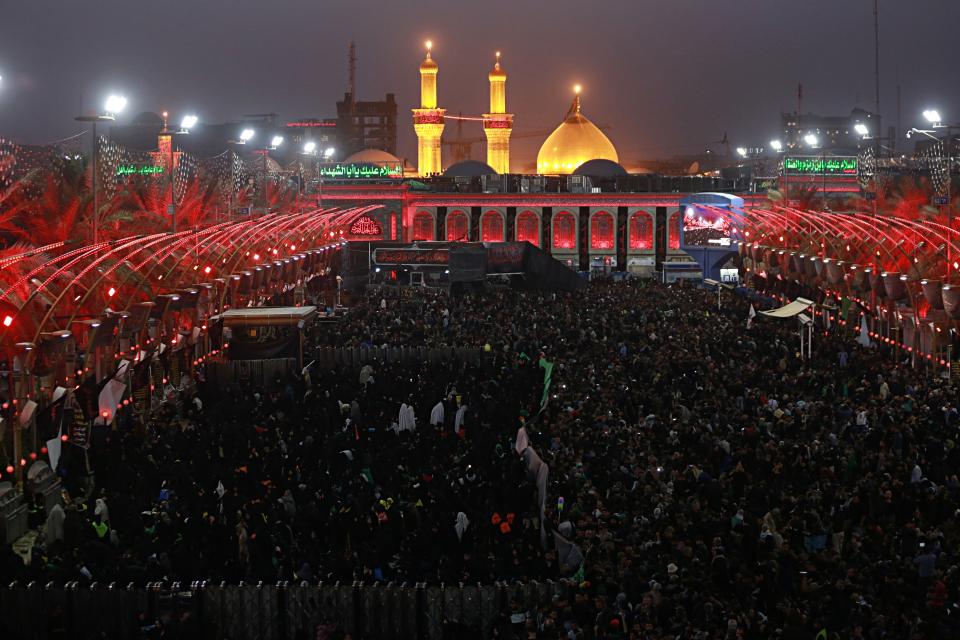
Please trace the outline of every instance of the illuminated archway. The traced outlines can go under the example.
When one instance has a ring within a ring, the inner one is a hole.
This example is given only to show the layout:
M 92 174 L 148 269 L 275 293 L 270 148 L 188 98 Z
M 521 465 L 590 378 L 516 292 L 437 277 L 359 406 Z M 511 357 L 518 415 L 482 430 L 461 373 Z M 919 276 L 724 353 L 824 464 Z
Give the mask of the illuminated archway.
M 667 227 L 667 246 L 669 250 L 680 250 L 681 219 L 681 212 L 678 210 L 670 214 Z
M 628 245 L 628 250 L 635 251 L 649 250 L 653 249 L 653 224 L 650 214 L 644 211 L 637 211 L 632 213 L 628 221 L 628 236 L 629 240 Z
M 435 239 L 435 226 L 433 214 L 429 211 L 421 210 L 414 215 L 412 223 L 412 233 L 411 237 L 412 241 L 431 241 Z
M 446 221 L 446 240 L 453 242 L 464 242 L 469 241 L 469 219 L 467 214 L 461 210 L 453 210 L 447 214 Z
M 540 247 L 540 218 L 534 211 L 526 210 L 518 214 L 515 221 L 516 233 L 515 231 L 516 240 L 520 242 L 526 241 L 535 246 Z
M 591 250 L 611 251 L 615 249 L 615 224 L 613 216 L 608 211 L 598 211 L 591 216 L 590 223 L 590 246 Z
M 490 210 L 484 213 L 481 218 L 481 240 L 485 242 L 504 242 L 504 219 L 500 211 Z
M 568 211 L 561 211 L 553 216 L 552 225 L 553 229 L 552 248 L 555 250 L 574 250 L 577 246 L 577 221 L 575 216 Z

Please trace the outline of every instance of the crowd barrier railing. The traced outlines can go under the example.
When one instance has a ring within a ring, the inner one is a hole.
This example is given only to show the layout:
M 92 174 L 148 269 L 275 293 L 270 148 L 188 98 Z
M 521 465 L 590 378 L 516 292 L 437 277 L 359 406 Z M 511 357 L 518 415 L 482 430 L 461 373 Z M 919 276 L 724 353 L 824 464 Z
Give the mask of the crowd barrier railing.
M 449 636 L 451 624 L 475 637 L 492 638 L 495 628 L 512 614 L 515 602 L 521 612 L 549 605 L 554 596 L 567 596 L 567 583 L 551 581 L 490 585 L 363 584 L 321 583 L 234 584 L 218 583 L 149 583 L 143 586 L 92 583 L 85 587 L 73 581 L 63 586 L 13 583 L 0 588 L 0 629 L 5 636 L 30 640 L 57 637 L 67 640 L 96 637 L 125 638 L 160 637 L 160 628 L 176 633 L 190 626 L 198 637 L 240 640 L 291 640 L 304 637 L 325 637 L 321 632 L 350 634 L 355 639 L 398 640 L 405 638 L 435 640 Z

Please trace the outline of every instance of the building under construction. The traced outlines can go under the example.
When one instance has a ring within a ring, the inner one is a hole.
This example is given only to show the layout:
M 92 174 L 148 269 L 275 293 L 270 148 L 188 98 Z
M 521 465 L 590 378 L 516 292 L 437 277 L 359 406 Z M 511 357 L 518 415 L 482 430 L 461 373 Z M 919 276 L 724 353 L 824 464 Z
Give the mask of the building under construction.
M 337 101 L 337 133 L 343 158 L 365 149 L 375 149 L 384 151 L 392 155 L 397 155 L 397 105 L 394 94 L 388 93 L 383 101 L 358 101 L 356 86 L 356 64 L 357 60 L 355 44 L 351 41 L 348 56 L 348 85 L 343 101 Z
M 370 148 L 386 151 L 392 155 L 397 155 L 397 104 L 393 93 L 388 93 L 383 101 L 357 101 L 353 93 L 347 92 L 342 101 L 337 101 L 337 132 L 341 151 L 338 155 L 345 157 L 362 150 Z

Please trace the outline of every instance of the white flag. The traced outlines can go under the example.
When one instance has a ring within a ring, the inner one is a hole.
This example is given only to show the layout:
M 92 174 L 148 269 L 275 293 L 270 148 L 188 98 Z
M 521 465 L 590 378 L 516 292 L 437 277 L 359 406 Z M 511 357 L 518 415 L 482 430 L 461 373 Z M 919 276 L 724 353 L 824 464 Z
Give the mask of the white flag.
M 748 317 L 746 327 L 748 330 L 752 327 L 752 323 L 757 314 L 754 307 L 751 302 L 750 308 L 748 313 Z
M 856 339 L 861 345 L 865 347 L 869 347 L 871 342 L 866 317 L 865 315 L 861 315 L 860 336 Z

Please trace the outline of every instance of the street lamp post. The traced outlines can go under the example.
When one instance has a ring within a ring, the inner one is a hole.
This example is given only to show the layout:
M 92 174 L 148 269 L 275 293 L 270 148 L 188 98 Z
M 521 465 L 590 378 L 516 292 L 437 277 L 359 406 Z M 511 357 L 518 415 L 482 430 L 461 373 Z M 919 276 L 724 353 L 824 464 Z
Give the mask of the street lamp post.
M 950 284 L 953 268 L 952 249 L 953 239 L 952 216 L 952 194 L 953 132 L 959 125 L 944 124 L 938 110 L 924 110 L 923 115 L 933 129 L 928 130 L 913 128 L 907 133 L 908 139 L 912 133 L 922 134 L 938 142 L 941 140 L 934 133 L 939 130 L 946 131 L 946 148 L 945 152 L 947 164 L 946 171 L 945 200 L 940 202 L 941 212 L 945 206 L 948 231 L 948 238 L 946 244 L 946 283 Z M 940 160 L 944 159 L 942 154 Z
M 98 169 L 98 155 L 97 122 L 113 122 L 116 116 L 126 105 L 127 99 L 121 96 L 112 95 L 106 100 L 104 113 L 100 114 L 76 116 L 75 121 L 91 123 L 92 133 L 92 151 L 91 155 L 92 173 L 93 213 L 93 241 L 94 245 L 98 244 L 99 238 L 99 206 L 97 173 Z
M 189 129 L 196 125 L 198 118 L 194 115 L 187 115 L 183 117 L 180 128 L 176 130 L 169 127 L 167 118 L 168 114 L 164 111 L 164 129 L 161 134 L 169 137 L 170 141 L 170 168 L 169 177 L 171 196 L 171 202 L 168 209 L 172 219 L 172 233 L 176 235 L 177 231 L 176 200 L 175 195 L 175 173 L 174 135 L 185 135 L 189 133 Z
M 228 144 L 245 145 L 255 136 L 255 131 L 250 128 L 244 128 L 237 139 L 228 140 Z M 234 211 L 235 181 L 235 176 L 234 172 L 233 159 L 231 159 L 231 173 L 230 196 L 228 219 L 232 219 Z

